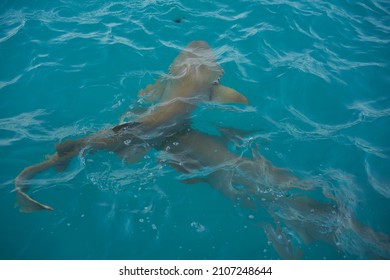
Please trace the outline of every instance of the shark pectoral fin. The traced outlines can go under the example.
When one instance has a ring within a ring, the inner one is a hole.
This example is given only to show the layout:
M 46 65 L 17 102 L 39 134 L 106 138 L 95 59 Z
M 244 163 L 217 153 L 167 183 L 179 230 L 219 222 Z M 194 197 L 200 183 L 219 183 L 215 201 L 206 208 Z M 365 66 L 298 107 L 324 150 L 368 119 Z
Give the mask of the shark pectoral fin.
M 216 103 L 225 104 L 230 103 L 245 104 L 249 104 L 249 102 L 247 98 L 235 90 L 231 88 L 221 85 L 216 85 L 212 87 L 211 97 L 211 101 Z
M 19 206 L 20 211 L 23 212 L 27 213 L 36 211 L 41 210 L 53 210 L 53 208 L 49 206 L 40 203 L 30 197 L 30 196 L 23 192 L 17 189 L 16 193 L 17 199 L 17 203 Z
M 162 79 L 160 77 L 154 84 L 150 84 L 146 86 L 146 88 L 139 91 L 138 93 L 138 97 L 145 101 L 145 103 L 150 104 L 156 103 L 156 102 L 160 101 L 162 95 L 164 91 L 164 87 L 162 83 Z

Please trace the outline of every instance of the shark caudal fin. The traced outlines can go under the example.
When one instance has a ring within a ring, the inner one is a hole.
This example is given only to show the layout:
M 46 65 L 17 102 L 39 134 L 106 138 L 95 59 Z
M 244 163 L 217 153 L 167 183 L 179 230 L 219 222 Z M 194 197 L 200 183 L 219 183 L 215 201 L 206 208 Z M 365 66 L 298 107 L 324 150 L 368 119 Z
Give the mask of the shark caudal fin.
M 50 159 L 41 163 L 27 167 L 16 177 L 15 182 L 15 191 L 16 195 L 17 203 L 21 212 L 33 212 L 39 210 L 53 210 L 53 208 L 49 206 L 40 203 L 30 197 L 27 193 L 28 189 L 29 189 L 28 180 L 32 178 L 37 174 L 46 170 L 52 167 L 56 167 L 59 162 L 57 153 L 49 158 Z
M 42 210 L 53 210 L 53 208 L 49 206 L 40 203 L 33 199 L 28 195 L 20 190 L 16 190 L 17 205 L 19 208 L 21 212 L 28 213 L 37 211 Z

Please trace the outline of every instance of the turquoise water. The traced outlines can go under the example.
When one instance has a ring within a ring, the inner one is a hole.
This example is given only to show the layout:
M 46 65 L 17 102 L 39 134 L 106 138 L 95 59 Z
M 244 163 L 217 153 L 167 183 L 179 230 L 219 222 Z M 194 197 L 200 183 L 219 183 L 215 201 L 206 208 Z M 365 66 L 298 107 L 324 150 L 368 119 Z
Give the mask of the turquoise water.
M 387 0 L 303 1 L 178 1 L 80 1 L 0 1 L 0 259 L 275 259 L 280 257 L 261 225 L 265 221 L 272 224 L 271 213 L 238 206 L 206 183 L 183 184 L 176 170 L 158 161 L 159 151 L 153 150 L 139 162 L 132 164 L 123 163 L 116 155 L 104 151 L 77 157 L 63 174 L 51 169 L 34 178 L 30 193 L 41 201 L 55 207 L 53 212 L 20 213 L 15 207 L 14 178 L 26 167 L 44 160 L 45 155 L 55 153 L 54 145 L 64 139 L 83 137 L 104 128 L 115 126 L 121 114 L 137 101 L 137 92 L 166 72 L 172 60 L 191 40 L 205 40 L 211 45 L 225 73 L 220 82 L 239 91 L 248 97 L 252 106 L 202 106 L 193 113 L 193 127 L 211 135 L 216 124 L 251 131 L 253 137 L 242 140 L 244 148 L 258 144 L 260 153 L 275 165 L 287 169 L 301 179 L 319 183 L 315 187 L 318 192 L 308 193 L 313 199 L 320 199 L 318 193 L 332 193 L 348 212 L 363 224 L 378 232 L 390 234 L 390 67 L 390 5 Z M 377 248 L 378 255 L 366 253 L 362 248 L 371 247 L 348 231 L 337 242 L 336 247 L 320 240 L 305 245 L 290 229 L 293 245 L 302 249 L 304 259 L 329 259 L 390 258 L 390 253 Z

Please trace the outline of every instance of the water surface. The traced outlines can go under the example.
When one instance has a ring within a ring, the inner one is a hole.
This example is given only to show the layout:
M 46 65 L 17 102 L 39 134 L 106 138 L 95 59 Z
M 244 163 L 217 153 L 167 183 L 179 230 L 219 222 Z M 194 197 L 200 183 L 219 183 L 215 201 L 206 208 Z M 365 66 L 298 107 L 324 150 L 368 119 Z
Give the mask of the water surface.
M 55 144 L 67 138 L 82 137 L 118 123 L 119 116 L 137 101 L 137 92 L 166 72 L 170 63 L 183 47 L 193 40 L 206 40 L 215 51 L 218 61 L 226 72 L 220 82 L 245 94 L 252 104 L 252 108 L 203 106 L 193 114 L 194 126 L 205 133 L 215 133 L 215 124 L 254 131 L 253 137 L 242 145 L 248 147 L 258 143 L 261 154 L 277 166 L 286 168 L 298 176 L 317 180 L 322 184 L 316 188 L 332 192 L 359 221 L 377 231 L 390 234 L 390 99 L 389 94 L 390 6 L 387 0 L 345 1 L 201 1 L 91 1 L 57 1 L 2 1 L 0 5 L 0 181 L 0 259 L 274 259 L 279 257 L 259 224 L 271 220 L 267 213 L 239 207 L 205 183 L 186 185 L 178 180 L 179 172 L 156 161 L 159 151 L 152 151 L 141 161 L 132 165 L 124 163 L 112 153 L 100 152 L 75 159 L 65 174 L 51 170 L 35 178 L 31 192 L 42 201 L 55 205 L 56 211 L 22 214 L 14 206 L 13 180 L 24 167 L 44 160 L 46 154 L 53 154 Z M 307 259 L 352 259 L 377 257 L 361 253 L 360 248 L 346 236 L 341 250 L 324 243 L 300 244 Z

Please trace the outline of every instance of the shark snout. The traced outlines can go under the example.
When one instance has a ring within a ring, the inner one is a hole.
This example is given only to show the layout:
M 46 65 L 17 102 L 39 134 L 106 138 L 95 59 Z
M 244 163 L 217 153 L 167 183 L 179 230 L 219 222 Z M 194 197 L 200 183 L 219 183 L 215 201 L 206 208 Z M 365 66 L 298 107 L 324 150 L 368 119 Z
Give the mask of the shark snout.
M 210 49 L 210 47 L 207 42 L 199 40 L 197 41 L 193 41 L 190 43 L 189 43 L 188 47 L 193 48 Z

